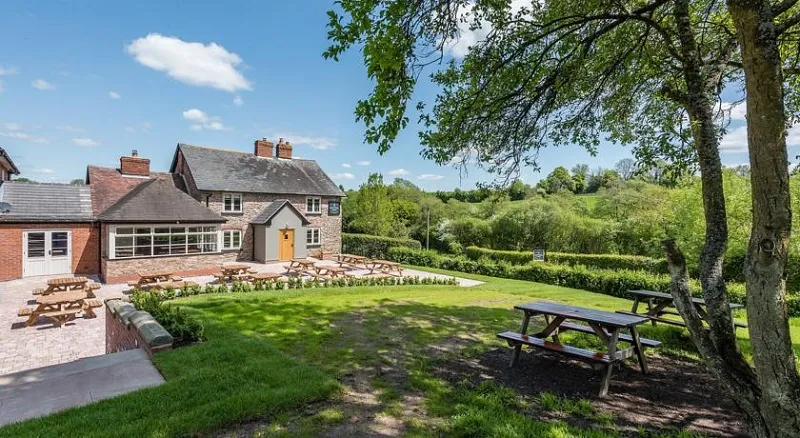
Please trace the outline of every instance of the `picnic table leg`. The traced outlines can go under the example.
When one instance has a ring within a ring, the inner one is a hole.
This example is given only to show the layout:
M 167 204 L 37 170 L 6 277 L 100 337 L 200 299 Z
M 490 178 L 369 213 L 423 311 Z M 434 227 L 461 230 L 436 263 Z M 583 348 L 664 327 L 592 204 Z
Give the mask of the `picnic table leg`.
M 518 360 L 522 348 L 522 344 L 516 344 L 512 352 L 511 357 L 510 363 L 509 367 L 513 368 L 516 364 Z M 531 316 L 531 314 L 527 312 L 524 313 L 522 325 L 520 330 L 520 334 L 526 335 L 529 323 Z
M 608 364 L 602 379 L 599 396 L 603 397 L 607 395 L 610 383 L 610 379 L 613 372 L 614 362 L 614 358 L 616 357 L 617 343 L 619 336 L 620 328 L 616 328 L 611 332 L 608 344 L 608 355 L 611 362 Z
M 643 374 L 648 374 L 648 370 L 646 362 L 645 357 L 638 332 L 635 326 L 630 328 L 630 334 L 632 338 L 633 342 L 633 347 L 636 354 Z
M 634 298 L 633 304 L 630 312 L 636 314 L 638 310 L 638 307 L 640 302 L 640 298 L 637 294 Z
M 647 301 L 648 311 L 648 315 L 650 315 L 653 311 L 653 302 L 652 298 L 648 298 Z M 651 325 L 655 327 L 657 325 L 657 321 L 655 319 L 651 319 Z M 652 315 L 655 316 L 659 316 L 657 315 Z
M 536 336 L 541 338 L 545 338 L 552 335 L 553 342 L 560 343 L 559 336 L 559 326 L 564 322 L 565 318 L 561 317 L 556 317 L 551 322 L 549 315 L 544 316 L 547 326 L 540 332 Z

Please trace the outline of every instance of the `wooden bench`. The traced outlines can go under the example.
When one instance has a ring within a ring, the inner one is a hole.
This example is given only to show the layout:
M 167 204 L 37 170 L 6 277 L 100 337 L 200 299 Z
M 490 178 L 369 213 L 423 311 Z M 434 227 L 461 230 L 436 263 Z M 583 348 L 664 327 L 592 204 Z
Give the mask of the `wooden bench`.
M 63 310 L 42 313 L 38 316 L 44 317 L 53 321 L 55 325 L 61 326 L 66 323 L 75 318 L 82 309 L 75 309 L 72 308 Z
M 44 293 L 46 289 L 44 288 L 37 288 L 33 290 L 33 295 L 40 295 Z
M 596 334 L 591 327 L 584 325 L 567 322 L 563 322 L 559 327 L 560 332 L 569 330 L 592 334 Z M 662 342 L 645 338 L 640 338 L 640 342 L 642 346 L 647 347 L 656 348 L 662 345 Z M 618 340 L 629 343 L 633 343 L 633 339 L 630 335 L 621 333 Z
M 533 336 L 523 335 L 516 332 L 507 331 L 497 334 L 498 338 L 506 340 L 511 346 L 522 345 L 527 345 L 540 348 L 547 350 L 556 352 L 589 362 L 595 362 L 605 364 L 610 364 L 613 362 L 606 353 L 600 353 L 571 346 L 548 341 Z
M 90 299 L 85 301 L 87 307 L 94 308 L 102 307 L 102 305 L 103 305 L 101 301 L 96 299 Z
M 29 307 L 23 307 L 18 310 L 17 316 L 21 317 L 25 317 L 29 316 L 33 313 L 33 309 Z

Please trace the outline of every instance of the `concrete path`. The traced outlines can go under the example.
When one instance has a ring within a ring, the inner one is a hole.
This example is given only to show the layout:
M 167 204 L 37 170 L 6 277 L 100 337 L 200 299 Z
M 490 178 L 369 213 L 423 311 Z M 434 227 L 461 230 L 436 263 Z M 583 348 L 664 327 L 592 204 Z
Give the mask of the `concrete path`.
M 6 424 L 51 414 L 66 409 L 85 405 L 100 400 L 113 397 L 140 389 L 159 385 L 165 381 L 143 349 L 137 349 L 106 355 L 84 358 L 72 362 L 0 376 L 0 425 Z

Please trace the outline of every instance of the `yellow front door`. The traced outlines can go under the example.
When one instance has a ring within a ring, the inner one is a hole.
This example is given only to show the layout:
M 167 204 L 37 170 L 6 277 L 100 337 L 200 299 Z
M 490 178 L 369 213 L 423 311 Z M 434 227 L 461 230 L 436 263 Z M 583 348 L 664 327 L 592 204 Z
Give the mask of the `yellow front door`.
M 282 230 L 279 230 L 279 240 L 278 259 L 282 261 L 287 260 L 294 258 L 294 229 L 286 229 Z

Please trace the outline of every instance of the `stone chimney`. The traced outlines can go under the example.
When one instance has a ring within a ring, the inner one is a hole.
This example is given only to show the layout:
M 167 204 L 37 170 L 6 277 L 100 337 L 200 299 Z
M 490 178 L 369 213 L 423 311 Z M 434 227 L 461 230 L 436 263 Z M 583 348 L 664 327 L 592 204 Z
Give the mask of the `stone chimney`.
M 145 158 L 139 158 L 137 150 L 133 150 L 130 156 L 122 156 L 120 159 L 120 170 L 123 175 L 141 176 L 150 177 L 150 160 Z
M 254 153 L 257 157 L 268 158 L 273 157 L 273 150 L 274 146 L 273 142 L 269 141 L 265 138 L 255 140 L 254 145 Z
M 276 147 L 276 154 L 278 158 L 292 159 L 292 146 L 289 142 L 284 140 L 284 138 L 280 138 L 278 143 Z

